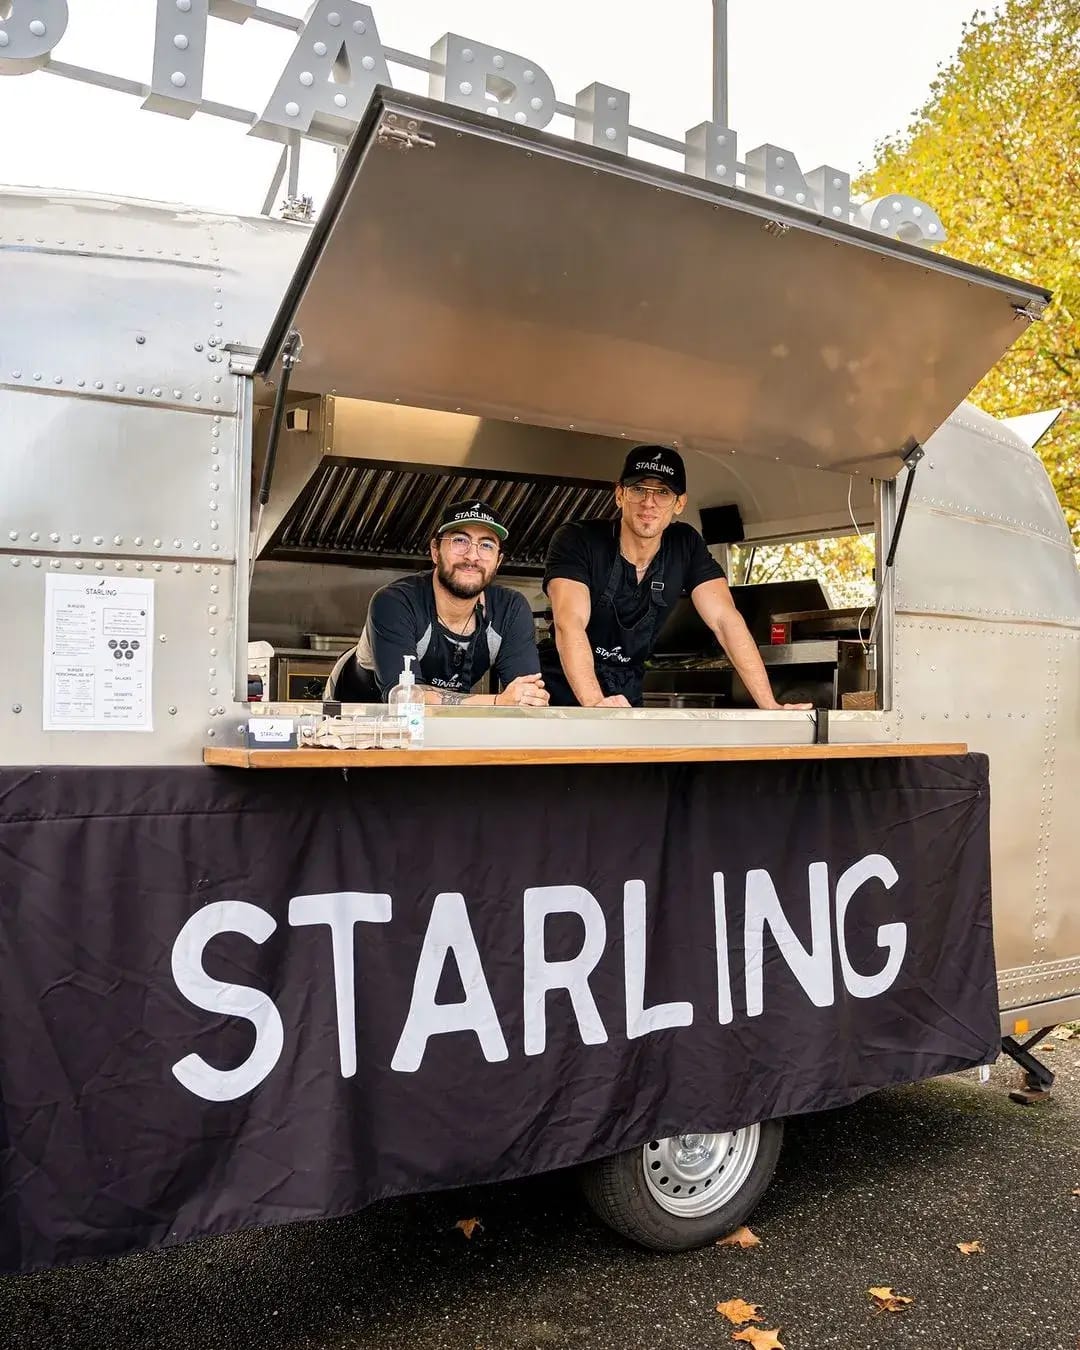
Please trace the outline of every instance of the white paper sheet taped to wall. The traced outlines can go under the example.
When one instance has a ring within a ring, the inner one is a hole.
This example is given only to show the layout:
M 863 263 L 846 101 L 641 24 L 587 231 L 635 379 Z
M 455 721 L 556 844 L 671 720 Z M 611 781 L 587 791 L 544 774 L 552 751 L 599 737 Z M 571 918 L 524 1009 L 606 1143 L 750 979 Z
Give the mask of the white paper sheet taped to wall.
M 46 575 L 44 647 L 43 729 L 47 731 L 152 731 L 152 689 L 154 584 L 153 580 L 102 577 L 95 581 L 79 575 Z

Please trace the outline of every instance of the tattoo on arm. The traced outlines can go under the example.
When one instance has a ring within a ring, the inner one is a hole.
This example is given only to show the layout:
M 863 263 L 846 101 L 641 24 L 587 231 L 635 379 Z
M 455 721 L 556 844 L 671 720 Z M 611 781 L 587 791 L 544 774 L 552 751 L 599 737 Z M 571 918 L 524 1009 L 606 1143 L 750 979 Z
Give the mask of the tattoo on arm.
M 439 704 L 443 706 L 458 706 L 471 696 L 469 691 L 458 691 L 439 688 L 430 685 L 416 684 L 417 690 L 426 695 L 430 693 L 435 695 Z

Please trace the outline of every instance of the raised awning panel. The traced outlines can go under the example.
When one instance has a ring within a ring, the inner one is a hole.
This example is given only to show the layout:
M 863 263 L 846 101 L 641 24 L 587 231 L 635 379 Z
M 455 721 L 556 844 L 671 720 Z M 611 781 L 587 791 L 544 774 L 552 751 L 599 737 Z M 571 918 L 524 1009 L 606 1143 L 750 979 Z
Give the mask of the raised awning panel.
M 354 137 L 337 182 L 283 302 L 258 366 L 268 374 L 291 327 L 303 335 L 303 362 L 293 380 L 298 388 L 553 426 L 636 440 L 674 442 L 713 454 L 745 453 L 803 465 L 892 476 L 911 440 L 925 441 L 1026 327 L 1025 307 L 1041 308 L 1047 292 L 851 226 L 826 221 L 790 206 L 395 91 L 380 93 Z

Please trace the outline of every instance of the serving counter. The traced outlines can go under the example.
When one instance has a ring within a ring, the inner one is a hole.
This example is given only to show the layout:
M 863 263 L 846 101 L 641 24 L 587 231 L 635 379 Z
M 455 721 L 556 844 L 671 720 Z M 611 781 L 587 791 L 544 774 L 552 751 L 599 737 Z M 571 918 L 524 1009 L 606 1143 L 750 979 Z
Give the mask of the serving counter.
M 901 743 L 849 744 L 684 746 L 618 746 L 571 748 L 442 748 L 411 750 L 338 750 L 314 748 L 282 749 L 249 749 L 241 747 L 207 746 L 203 752 L 204 764 L 249 769 L 360 768 L 601 764 L 837 760 L 965 755 L 968 747 L 962 743 Z

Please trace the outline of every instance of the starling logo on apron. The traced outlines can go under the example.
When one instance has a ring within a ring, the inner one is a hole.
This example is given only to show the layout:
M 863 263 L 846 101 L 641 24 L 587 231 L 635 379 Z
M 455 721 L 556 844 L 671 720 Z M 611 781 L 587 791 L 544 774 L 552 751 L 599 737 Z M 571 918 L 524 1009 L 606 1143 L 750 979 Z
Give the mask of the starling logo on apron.
M 614 600 L 621 577 L 622 559 L 618 547 L 602 597 L 593 610 L 587 630 L 594 655 L 596 677 L 605 696 L 623 695 L 633 704 L 641 700 L 645 659 L 650 654 L 655 636 L 666 611 L 665 585 L 662 580 L 652 580 L 650 587 L 649 602 L 644 612 L 634 624 L 627 624 L 619 619 Z

